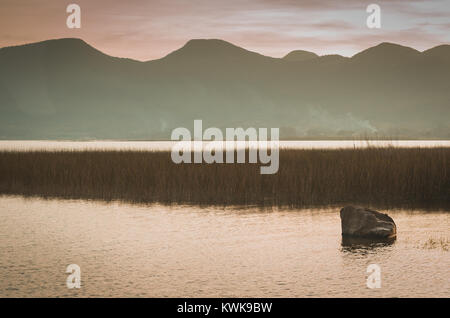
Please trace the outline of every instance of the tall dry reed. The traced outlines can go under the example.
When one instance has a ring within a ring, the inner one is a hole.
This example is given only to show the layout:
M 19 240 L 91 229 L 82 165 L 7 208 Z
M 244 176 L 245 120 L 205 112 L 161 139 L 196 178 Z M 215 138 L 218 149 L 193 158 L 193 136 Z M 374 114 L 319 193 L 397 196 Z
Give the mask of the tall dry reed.
M 301 207 L 312 206 L 356 204 L 387 208 L 401 207 L 450 209 L 450 148 L 392 148 L 379 148 L 327 150 L 280 150 L 279 171 L 273 175 L 260 175 L 259 164 L 173 164 L 169 152 L 114 151 L 56 152 L 0 152 L 0 193 L 32 196 L 114 200 L 134 202 L 186 203 L 199 204 L 279 206 Z

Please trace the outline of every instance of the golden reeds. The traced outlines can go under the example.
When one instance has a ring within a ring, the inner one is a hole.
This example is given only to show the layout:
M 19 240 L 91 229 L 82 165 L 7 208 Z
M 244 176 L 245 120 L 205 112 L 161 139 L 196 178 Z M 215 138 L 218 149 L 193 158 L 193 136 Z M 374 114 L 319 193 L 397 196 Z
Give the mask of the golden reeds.
M 399 207 L 448 209 L 450 205 L 450 148 L 390 148 L 378 148 L 323 150 L 280 150 L 279 171 L 273 175 L 260 175 L 260 164 L 176 164 L 171 161 L 170 152 L 114 151 L 0 152 L 0 193 L 32 196 L 114 200 L 148 203 L 182 203 L 214 205 L 246 205 L 299 207 L 333 205 L 356 204 L 387 208 Z

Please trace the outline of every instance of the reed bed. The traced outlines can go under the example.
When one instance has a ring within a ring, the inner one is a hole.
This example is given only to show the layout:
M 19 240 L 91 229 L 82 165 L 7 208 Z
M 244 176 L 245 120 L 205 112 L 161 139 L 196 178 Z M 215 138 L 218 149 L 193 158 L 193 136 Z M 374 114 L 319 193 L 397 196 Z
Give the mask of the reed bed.
M 0 194 L 14 194 L 28 196 L 113 200 L 144 203 L 185 204 L 305 207 L 356 204 L 382 208 L 436 208 L 450 210 L 450 148 L 388 148 L 343 149 L 335 150 L 280 150 L 279 171 L 273 175 L 260 175 L 260 164 L 176 164 L 171 161 L 170 152 L 112 151 L 68 151 L 52 152 L 46 151 L 20 152 L 0 151 Z

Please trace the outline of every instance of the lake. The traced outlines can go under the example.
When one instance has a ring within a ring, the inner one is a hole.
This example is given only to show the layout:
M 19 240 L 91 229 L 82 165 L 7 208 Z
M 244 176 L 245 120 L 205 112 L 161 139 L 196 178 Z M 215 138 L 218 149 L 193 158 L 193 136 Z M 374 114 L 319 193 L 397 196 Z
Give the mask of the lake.
M 76 141 L 63 141 L 29 140 L 0 140 L 0 150 L 31 151 L 44 150 L 48 151 L 57 150 L 71 150 L 75 151 L 88 150 L 169 150 L 177 142 L 171 141 Z M 450 147 L 450 140 L 373 140 L 369 141 L 353 140 L 322 140 L 308 141 L 305 140 L 301 141 L 279 141 L 279 148 L 300 149 L 318 149 L 357 148 L 371 146 L 383 147 L 387 146 L 402 147 Z M 255 147 L 256 142 L 249 142 L 249 147 Z
M 0 195 L 0 297 L 113 297 L 375 297 L 450 297 L 450 254 L 448 247 L 450 218 L 448 212 L 388 210 L 397 224 L 399 237 L 393 244 L 353 245 L 342 244 L 339 208 L 309 209 L 263 209 L 259 208 L 141 205 L 75 200 L 50 200 Z M 77 263 L 81 269 L 81 289 L 66 288 L 66 266 Z M 381 289 L 371 289 L 366 286 L 367 268 L 371 263 L 381 267 Z M 447 244 L 433 244 L 441 240 Z

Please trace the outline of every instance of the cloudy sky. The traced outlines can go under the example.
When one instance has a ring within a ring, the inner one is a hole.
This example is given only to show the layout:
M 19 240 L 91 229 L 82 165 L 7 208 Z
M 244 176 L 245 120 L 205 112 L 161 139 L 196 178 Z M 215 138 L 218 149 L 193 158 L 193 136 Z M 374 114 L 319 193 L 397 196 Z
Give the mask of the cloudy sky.
M 450 0 L 233 0 L 25 0 L 0 0 L 0 47 L 27 43 L 55 38 L 78 37 L 106 53 L 115 56 L 146 60 L 159 58 L 180 47 L 191 38 L 220 38 L 250 50 L 274 57 L 281 57 L 295 49 L 309 50 L 319 54 L 340 54 L 349 56 L 381 42 L 393 42 L 423 50 L 442 44 L 450 44 Z M 66 25 L 66 6 L 76 2 L 81 8 L 81 29 L 69 29 Z M 371 2 L 381 6 L 381 29 L 369 29 L 366 25 L 367 14 L 366 9 Z

